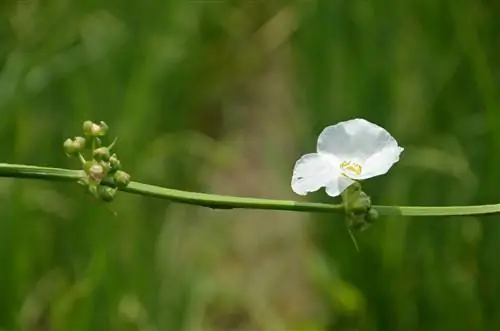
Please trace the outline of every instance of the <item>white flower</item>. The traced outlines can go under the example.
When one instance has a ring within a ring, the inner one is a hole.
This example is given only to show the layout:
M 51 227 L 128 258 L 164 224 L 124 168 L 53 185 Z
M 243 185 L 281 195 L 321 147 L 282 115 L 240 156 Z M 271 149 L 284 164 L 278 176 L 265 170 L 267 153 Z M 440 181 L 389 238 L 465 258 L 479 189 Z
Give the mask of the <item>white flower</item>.
M 324 128 L 318 138 L 317 153 L 305 154 L 296 162 L 293 172 L 291 185 L 294 192 L 300 195 L 305 195 L 309 192 L 314 192 L 325 186 L 327 195 L 334 197 L 339 195 L 356 180 L 361 180 L 385 174 L 398 160 L 403 148 L 399 147 L 397 141 L 384 129 L 363 119 L 353 119 Z

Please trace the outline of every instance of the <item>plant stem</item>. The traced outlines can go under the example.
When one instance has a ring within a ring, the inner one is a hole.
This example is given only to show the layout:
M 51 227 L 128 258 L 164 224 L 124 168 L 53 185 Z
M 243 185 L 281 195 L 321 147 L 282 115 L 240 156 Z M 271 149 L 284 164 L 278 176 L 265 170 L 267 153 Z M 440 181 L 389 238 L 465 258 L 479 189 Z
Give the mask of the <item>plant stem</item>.
M 299 202 L 288 200 L 277 200 L 229 196 L 183 191 L 135 182 L 131 182 L 127 187 L 120 190 L 129 193 L 159 198 L 175 202 L 201 206 L 216 209 L 253 209 L 282 210 L 306 212 L 344 213 L 344 208 L 342 204 L 334 204 Z M 462 216 L 496 214 L 500 214 L 500 204 L 491 204 L 489 205 L 459 206 L 387 206 L 375 205 L 371 207 L 377 210 L 381 216 Z M 21 178 L 68 181 L 76 182 L 86 175 L 82 170 L 76 170 L 15 164 L 0 163 L 0 177 Z

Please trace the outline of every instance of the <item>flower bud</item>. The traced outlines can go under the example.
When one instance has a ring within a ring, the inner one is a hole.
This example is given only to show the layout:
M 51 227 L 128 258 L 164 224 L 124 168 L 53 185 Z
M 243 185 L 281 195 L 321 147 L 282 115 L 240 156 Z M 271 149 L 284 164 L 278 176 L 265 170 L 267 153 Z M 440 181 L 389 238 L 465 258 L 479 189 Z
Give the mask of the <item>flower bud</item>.
M 367 213 L 370 209 L 371 205 L 371 200 L 369 196 L 365 193 L 362 191 L 360 191 L 359 194 L 353 195 L 351 201 L 349 201 L 349 207 L 348 205 L 349 212 L 351 212 L 358 215 Z
M 110 202 L 114 200 L 116 193 L 117 190 L 106 186 L 100 185 L 97 189 L 97 194 L 98 198 L 106 202 Z
M 107 174 L 107 170 L 105 166 L 102 164 L 98 162 L 94 161 L 89 161 L 84 164 L 84 170 L 92 181 L 99 183 Z
M 82 151 L 85 147 L 86 142 L 85 138 L 81 137 L 76 137 L 72 138 L 69 138 L 64 141 L 63 146 L 65 153 L 70 156 L 74 155 Z
M 105 122 L 101 121 L 99 125 L 91 121 L 85 121 L 83 124 L 83 130 L 85 135 L 89 137 L 94 137 L 103 136 L 107 133 L 108 129 L 108 125 Z
M 85 147 L 86 143 L 86 139 L 84 137 L 76 136 L 78 137 L 74 137 L 73 142 L 74 140 L 75 147 L 76 145 L 78 149 L 83 150 Z
M 119 188 L 123 188 L 127 186 L 130 182 L 131 178 L 129 174 L 123 171 L 119 170 L 114 174 L 114 181 L 115 185 Z
M 110 152 L 108 148 L 106 147 L 100 147 L 96 149 L 95 149 L 93 153 L 93 156 L 96 161 L 105 161 L 105 162 L 109 161 L 110 157 Z
M 121 163 L 119 159 L 118 159 L 116 154 L 113 154 L 109 159 L 110 170 L 111 172 L 115 172 L 121 169 Z
M 69 138 L 64 141 L 63 146 L 65 152 L 68 156 L 76 154 L 77 152 L 72 139 Z
M 96 131 L 99 130 L 99 126 L 91 121 L 85 121 L 83 124 L 83 131 L 86 136 L 94 136 L 94 132 L 98 132 Z

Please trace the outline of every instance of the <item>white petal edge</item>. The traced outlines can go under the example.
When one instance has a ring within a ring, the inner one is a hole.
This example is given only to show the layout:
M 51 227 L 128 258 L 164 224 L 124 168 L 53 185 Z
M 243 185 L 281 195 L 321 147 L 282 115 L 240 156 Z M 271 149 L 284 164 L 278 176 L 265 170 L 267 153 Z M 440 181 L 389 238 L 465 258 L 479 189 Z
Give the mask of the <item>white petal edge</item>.
M 366 160 L 363 166 L 363 173 L 356 178 L 361 180 L 386 174 L 395 163 L 399 161 L 400 155 L 404 150 L 404 148 L 398 146 L 396 142 L 394 144 L 386 147 L 381 150 Z
M 317 152 L 321 154 L 328 154 L 333 155 L 341 161 L 353 161 L 362 163 L 387 146 L 395 144 L 397 146 L 395 139 L 383 128 L 364 119 L 357 118 L 341 122 L 327 127 L 319 134 L 317 145 Z
M 314 153 L 310 153 L 302 156 L 296 163 L 293 170 L 291 185 L 293 191 L 299 195 L 306 195 L 307 193 L 316 191 L 325 186 L 339 175 L 336 165 L 336 160 L 330 156 Z
M 325 190 L 328 195 L 332 197 L 334 197 L 338 196 L 346 189 L 351 185 L 355 183 L 355 181 L 347 177 L 341 176 L 331 181 L 326 185 L 326 189 Z

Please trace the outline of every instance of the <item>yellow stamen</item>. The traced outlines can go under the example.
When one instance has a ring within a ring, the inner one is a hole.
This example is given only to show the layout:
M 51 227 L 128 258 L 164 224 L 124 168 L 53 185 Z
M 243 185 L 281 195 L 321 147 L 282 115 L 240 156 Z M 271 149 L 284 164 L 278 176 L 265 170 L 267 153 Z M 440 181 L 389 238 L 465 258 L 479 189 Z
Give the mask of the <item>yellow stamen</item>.
M 353 173 L 357 175 L 360 175 L 362 172 L 362 166 L 359 164 L 355 162 L 347 161 L 343 161 L 340 165 L 340 167 L 343 171 L 348 172 L 348 171 Z

